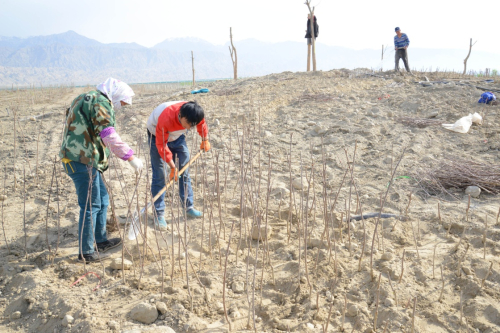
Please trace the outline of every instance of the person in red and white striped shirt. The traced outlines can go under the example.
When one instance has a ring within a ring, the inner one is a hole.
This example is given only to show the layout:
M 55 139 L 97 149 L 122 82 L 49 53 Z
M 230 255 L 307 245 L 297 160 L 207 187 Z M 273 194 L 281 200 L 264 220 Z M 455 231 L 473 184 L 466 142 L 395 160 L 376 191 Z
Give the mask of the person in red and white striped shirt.
M 177 178 L 176 159 L 178 160 L 178 165 L 179 169 L 189 162 L 190 157 L 185 135 L 188 130 L 195 127 L 202 139 L 200 149 L 207 151 L 211 148 L 208 139 L 208 129 L 204 117 L 204 110 L 195 102 L 176 101 L 172 102 L 165 102 L 156 107 L 148 119 L 147 124 L 152 170 L 153 171 L 151 189 L 153 197 L 165 186 L 166 182 L 164 168 L 166 163 L 170 168 L 170 180 Z M 190 176 L 187 169 L 179 179 L 179 193 L 182 204 L 185 206 L 186 212 L 189 217 L 199 217 L 203 214 L 194 208 L 193 195 Z M 164 217 L 165 209 L 164 196 L 164 192 L 161 197 L 154 203 L 157 216 L 157 224 L 160 229 L 166 230 L 166 222 Z

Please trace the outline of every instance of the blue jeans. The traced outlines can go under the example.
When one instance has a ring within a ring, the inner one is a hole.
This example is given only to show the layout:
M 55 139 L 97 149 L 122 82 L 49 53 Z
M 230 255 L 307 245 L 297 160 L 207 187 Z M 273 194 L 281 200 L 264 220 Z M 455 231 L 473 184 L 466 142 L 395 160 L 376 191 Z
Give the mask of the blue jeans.
M 153 197 L 166 185 L 164 172 L 168 167 L 160 156 L 156 146 L 156 137 L 148 132 L 148 141 L 150 148 L 150 153 L 152 169 L 152 179 L 151 190 Z M 179 170 L 189 162 L 190 156 L 189 151 L 185 139 L 185 135 L 181 135 L 176 141 L 168 142 L 167 146 L 172 153 L 174 162 L 178 159 L 179 161 Z M 189 173 L 189 168 L 182 175 L 179 180 L 179 194 L 182 204 L 188 210 L 193 208 L 193 192 L 191 184 L 191 179 Z M 154 203 L 156 212 L 158 217 L 164 216 L 165 212 L 165 201 L 164 203 L 165 192 Z M 187 199 L 185 196 L 185 189 L 187 189 Z M 170 174 L 169 168 L 167 176 Z
M 78 203 L 80 207 L 80 211 L 78 231 L 79 247 L 79 253 L 84 254 L 92 254 L 94 251 L 94 234 L 96 243 L 100 243 L 107 240 L 106 227 L 107 210 L 109 203 L 109 196 L 99 171 L 92 167 L 81 163 L 73 161 L 67 164 L 63 163 L 63 167 L 68 175 L 74 182 L 78 199 Z M 89 183 L 91 180 L 91 199 L 87 200 L 89 189 Z M 92 180 L 89 176 L 89 169 L 92 173 Z

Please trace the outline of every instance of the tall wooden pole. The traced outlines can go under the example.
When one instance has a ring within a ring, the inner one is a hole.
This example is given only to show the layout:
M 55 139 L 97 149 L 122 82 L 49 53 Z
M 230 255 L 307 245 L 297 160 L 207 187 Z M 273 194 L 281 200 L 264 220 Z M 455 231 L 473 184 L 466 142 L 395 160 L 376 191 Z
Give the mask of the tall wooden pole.
M 237 54 L 236 49 L 234 46 L 232 38 L 232 29 L 230 26 L 230 40 L 231 46 L 229 47 L 231 58 L 233 65 L 233 70 L 234 80 L 237 80 Z
M 194 58 L 193 51 L 191 51 L 192 59 L 192 84 L 194 87 L 195 83 L 195 75 L 194 62 Z

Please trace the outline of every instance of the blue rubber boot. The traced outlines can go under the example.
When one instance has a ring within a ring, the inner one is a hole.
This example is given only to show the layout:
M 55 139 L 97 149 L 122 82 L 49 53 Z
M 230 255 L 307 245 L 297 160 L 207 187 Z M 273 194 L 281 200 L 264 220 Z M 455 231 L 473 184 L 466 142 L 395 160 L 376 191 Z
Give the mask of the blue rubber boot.
M 161 231 L 166 231 L 168 230 L 166 221 L 164 217 L 165 216 L 159 216 L 155 221 L 156 227 Z
M 186 213 L 188 217 L 193 218 L 198 218 L 202 216 L 203 215 L 202 212 L 198 211 L 193 208 L 192 208 L 188 210 L 187 211 Z

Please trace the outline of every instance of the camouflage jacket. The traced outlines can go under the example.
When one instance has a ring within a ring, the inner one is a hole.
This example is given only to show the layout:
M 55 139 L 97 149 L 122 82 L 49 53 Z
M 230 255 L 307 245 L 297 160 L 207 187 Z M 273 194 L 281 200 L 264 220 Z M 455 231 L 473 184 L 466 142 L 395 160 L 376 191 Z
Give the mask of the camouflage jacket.
M 65 131 L 59 155 L 61 158 L 65 158 L 91 166 L 102 172 L 108 169 L 108 159 L 110 152 L 103 143 L 100 136 L 100 132 L 106 128 L 111 126 L 115 127 L 115 113 L 112 105 L 109 99 L 104 95 L 98 91 L 92 91 L 80 95 L 72 102 L 71 107 L 67 110 Z

